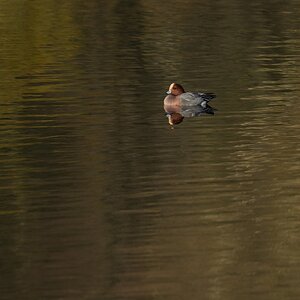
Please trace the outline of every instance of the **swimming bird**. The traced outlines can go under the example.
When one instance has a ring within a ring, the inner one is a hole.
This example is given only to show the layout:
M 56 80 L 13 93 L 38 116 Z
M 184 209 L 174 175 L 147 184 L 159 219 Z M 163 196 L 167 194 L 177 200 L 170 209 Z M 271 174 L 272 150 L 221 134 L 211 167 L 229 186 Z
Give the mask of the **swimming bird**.
M 166 105 L 183 106 L 191 106 L 200 105 L 204 108 L 208 107 L 207 106 L 207 103 L 212 99 L 216 97 L 215 94 L 211 93 L 193 92 L 185 92 L 184 88 L 180 84 L 176 83 L 172 83 L 169 88 L 169 89 L 166 93 L 168 94 L 167 95 L 164 99 L 164 104 Z

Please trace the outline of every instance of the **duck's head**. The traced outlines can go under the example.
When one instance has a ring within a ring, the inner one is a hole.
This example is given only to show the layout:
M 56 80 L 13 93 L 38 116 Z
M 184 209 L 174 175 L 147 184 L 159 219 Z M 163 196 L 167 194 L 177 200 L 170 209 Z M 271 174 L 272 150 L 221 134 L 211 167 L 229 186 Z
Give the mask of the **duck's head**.
M 184 117 L 179 113 L 169 113 L 168 115 L 167 113 L 168 121 L 171 126 L 179 124 L 183 121 Z
M 165 93 L 170 94 L 176 96 L 181 94 L 185 92 L 183 88 L 180 84 L 174 83 L 172 83 L 169 88 L 169 90 Z

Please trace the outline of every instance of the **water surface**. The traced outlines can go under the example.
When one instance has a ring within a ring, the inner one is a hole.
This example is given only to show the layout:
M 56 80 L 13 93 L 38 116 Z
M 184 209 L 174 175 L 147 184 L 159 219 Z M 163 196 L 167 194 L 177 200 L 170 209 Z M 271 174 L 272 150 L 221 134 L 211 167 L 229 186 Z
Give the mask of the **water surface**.
M 73 1 L 0 1 L 0 164 L 0 249 L 0 299 L 112 299 L 264 299 L 299 299 L 300 249 L 300 206 L 299 85 L 300 19 L 298 0 L 252 1 L 230 0 L 213 2 L 176 0 L 171 4 L 158 1 Z M 216 114 L 187 118 L 172 131 L 164 114 L 162 99 L 169 84 L 174 81 L 182 83 L 187 90 L 216 92 L 217 98 L 211 103 L 217 109 Z

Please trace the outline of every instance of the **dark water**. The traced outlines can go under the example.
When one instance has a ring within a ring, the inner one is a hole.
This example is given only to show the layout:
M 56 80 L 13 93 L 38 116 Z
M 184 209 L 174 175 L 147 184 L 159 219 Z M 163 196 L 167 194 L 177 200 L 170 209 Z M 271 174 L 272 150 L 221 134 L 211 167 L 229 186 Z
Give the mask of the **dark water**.
M 33 0 L 29 1 L 0 1 L 0 163 L 0 294 L 2 300 L 21 299 L 39 300 L 44 299 L 227 299 L 299 299 L 300 295 L 300 164 L 300 103 L 300 23 L 299 0 L 251 1 L 231 0 L 223 1 L 175 1 L 171 3 L 159 1 L 78 1 Z M 166 88 L 173 80 L 182 83 L 186 89 L 216 92 L 218 98 L 211 104 L 218 109 L 215 114 L 188 118 L 171 130 L 164 113 L 162 102 Z

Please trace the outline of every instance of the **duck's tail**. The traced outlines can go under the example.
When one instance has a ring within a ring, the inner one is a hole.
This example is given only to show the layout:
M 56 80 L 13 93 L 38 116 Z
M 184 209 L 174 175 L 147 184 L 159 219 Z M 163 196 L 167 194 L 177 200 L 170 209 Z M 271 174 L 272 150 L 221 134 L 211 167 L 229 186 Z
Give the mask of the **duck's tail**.
M 215 109 L 212 107 L 208 105 L 206 105 L 206 109 L 205 107 L 204 112 L 207 114 L 215 115 L 214 114 Z

